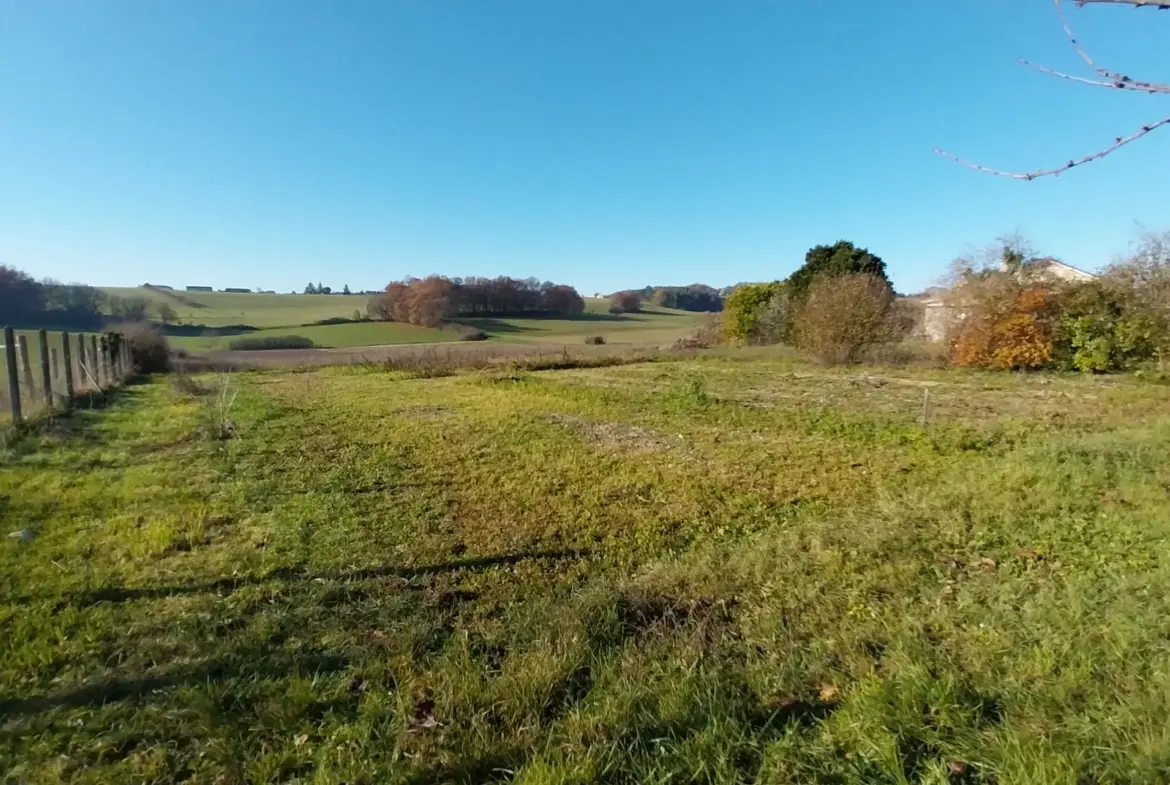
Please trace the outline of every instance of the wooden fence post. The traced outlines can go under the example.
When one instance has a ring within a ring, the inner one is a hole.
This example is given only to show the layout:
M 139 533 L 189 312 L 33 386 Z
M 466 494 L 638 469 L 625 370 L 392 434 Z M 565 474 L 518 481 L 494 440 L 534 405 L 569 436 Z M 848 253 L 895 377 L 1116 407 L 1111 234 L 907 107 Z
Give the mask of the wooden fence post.
M 89 356 L 90 362 L 90 371 L 92 379 L 97 391 L 101 390 L 100 370 L 98 356 L 98 344 L 96 335 L 90 335 L 90 352 Z
M 4 327 L 4 335 L 6 366 L 8 377 L 9 395 L 12 412 L 12 422 L 20 425 L 22 418 L 19 379 L 17 372 L 16 343 L 13 329 L 9 327 Z
M 26 386 L 28 394 L 28 400 L 31 401 L 35 392 L 35 387 L 33 380 L 26 336 L 20 335 L 17 342 L 20 362 L 23 378 L 23 382 Z
M 68 406 L 74 395 L 74 386 L 72 368 L 72 363 L 70 343 L 71 337 L 67 331 L 62 334 L 62 353 L 66 401 Z
M 110 340 L 108 336 L 103 336 L 100 345 L 100 364 L 102 368 L 102 374 L 107 387 L 113 387 L 116 381 L 113 376 L 111 364 Z
M 48 342 L 48 332 L 43 329 L 38 332 L 39 346 L 39 354 L 41 369 L 42 392 L 44 401 L 51 411 L 54 407 L 50 360 Z
M 114 334 L 109 336 L 110 358 L 112 374 L 113 379 L 117 384 L 121 384 L 123 377 L 121 366 L 121 346 L 120 335 Z
M 77 369 L 77 375 L 76 384 L 78 389 L 84 389 L 87 385 L 85 365 L 85 359 L 86 351 L 84 334 L 76 334 L 77 353 L 76 357 Z

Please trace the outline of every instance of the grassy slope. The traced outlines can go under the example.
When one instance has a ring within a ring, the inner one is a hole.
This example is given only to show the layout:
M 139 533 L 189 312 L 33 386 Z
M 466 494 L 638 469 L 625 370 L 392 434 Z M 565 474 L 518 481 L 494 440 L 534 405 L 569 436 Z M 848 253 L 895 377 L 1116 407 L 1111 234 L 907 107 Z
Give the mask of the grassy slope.
M 458 340 L 458 334 L 452 330 L 439 330 L 398 323 L 378 322 L 362 322 L 349 324 L 302 326 L 275 328 L 246 333 L 236 336 L 169 336 L 168 340 L 173 346 L 190 350 L 201 350 L 225 348 L 236 338 L 249 337 L 297 335 L 311 339 L 319 347 L 355 347 L 400 344 L 439 343 Z
M 173 307 L 182 322 L 216 327 L 244 324 L 264 329 L 250 335 L 301 335 L 310 338 L 322 347 L 348 347 L 452 341 L 458 337 L 453 331 L 428 329 L 399 324 L 304 326 L 323 319 L 352 317 L 355 310 L 364 313 L 367 298 L 363 296 L 210 293 L 190 292 L 165 293 L 155 290 L 106 288 L 108 292 L 121 296 L 141 296 L 158 303 L 167 302 Z M 508 343 L 580 343 L 587 335 L 601 335 L 609 343 L 667 343 L 690 332 L 702 317 L 696 314 L 668 309 L 649 309 L 646 313 L 614 316 L 607 313 L 608 303 L 605 299 L 587 298 L 587 314 L 575 319 L 467 319 L 466 323 L 484 329 L 493 339 Z M 224 347 L 232 337 L 174 336 L 171 341 L 176 347 L 197 350 Z
M 210 408 L 159 383 L 128 389 L 106 412 L 80 412 L 51 432 L 0 453 L 0 514 L 37 532 L 32 543 L 0 542 L 0 766 L 22 781 L 482 782 L 938 782 L 957 781 L 1013 783 L 1162 782 L 1170 765 L 1170 627 L 1170 404 L 1163 388 L 1120 379 L 818 370 L 769 360 L 720 359 L 597 370 L 407 381 L 353 369 L 235 376 L 238 437 L 216 443 L 197 436 Z M 933 402 L 929 429 L 919 423 L 926 386 Z
M 368 298 L 360 295 L 329 295 L 251 294 L 212 292 L 169 292 L 139 288 L 103 288 L 108 293 L 124 297 L 144 297 L 154 303 L 168 303 L 182 322 L 216 327 L 239 324 L 244 324 L 259 328 L 301 325 L 331 318 L 352 318 L 355 310 L 364 313 Z
M 587 336 L 600 335 L 609 343 L 667 343 L 692 331 L 704 317 L 700 314 L 662 308 L 649 308 L 643 313 L 612 315 L 608 313 L 608 302 L 588 297 L 586 313 L 574 319 L 488 318 L 469 318 L 460 321 L 482 328 L 497 339 L 511 343 L 579 343 Z

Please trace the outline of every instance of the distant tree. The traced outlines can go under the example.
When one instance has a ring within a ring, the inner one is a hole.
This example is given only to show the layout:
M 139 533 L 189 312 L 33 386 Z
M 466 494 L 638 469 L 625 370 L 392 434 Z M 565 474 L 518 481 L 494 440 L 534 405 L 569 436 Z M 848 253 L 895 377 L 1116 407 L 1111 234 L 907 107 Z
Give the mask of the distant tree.
M 351 291 L 348 285 L 349 284 L 345 284 L 343 288 L 342 293 L 344 295 L 350 295 Z
M 46 278 L 40 285 L 43 293 L 44 323 L 62 327 L 69 326 L 80 328 L 95 328 L 101 326 L 104 321 L 102 310 L 107 296 L 96 288 L 79 284 L 63 284 Z
M 148 315 L 151 303 L 145 298 L 139 297 L 125 297 L 110 296 L 107 300 L 107 310 L 113 318 L 123 321 L 145 321 Z
M 304 294 L 317 294 L 318 290 L 317 286 L 311 282 L 304 288 Z
M 788 281 L 790 295 L 796 300 L 803 299 L 814 279 L 821 277 L 839 277 L 847 275 L 872 275 L 889 284 L 884 261 L 865 248 L 860 248 L 848 241 L 842 240 L 832 245 L 819 245 L 812 248 L 807 252 L 804 264 L 789 276 Z
M 35 321 L 43 311 L 45 306 L 43 289 L 31 276 L 17 269 L 0 265 L 0 314 L 4 315 L 0 321 L 7 323 L 18 324 Z
M 557 285 L 546 282 L 541 287 L 540 298 L 541 310 L 550 313 L 565 315 L 576 315 L 584 312 L 585 306 L 584 300 L 574 287 L 563 285 Z
M 507 277 L 452 279 L 441 276 L 431 276 L 425 279 L 409 279 L 391 282 L 383 292 L 371 298 L 366 311 L 370 318 L 431 325 L 454 316 L 470 317 L 532 314 L 551 315 L 571 315 L 583 313 L 585 301 L 573 287 L 530 279 L 520 280 Z
M 327 295 L 332 293 L 331 287 L 318 285 L 317 290 L 317 294 L 325 294 Z
M 697 312 L 717 312 L 723 310 L 723 298 L 714 288 L 701 284 L 692 284 L 684 287 L 672 286 L 651 288 L 648 294 L 644 295 L 644 299 L 650 300 L 653 304 L 664 307 Z
M 319 294 L 323 294 L 327 293 L 325 288 L 320 281 L 315 285 L 315 293 Z
M 638 293 L 634 291 L 625 290 L 614 293 L 610 298 L 610 305 L 609 309 L 611 313 L 619 314 L 640 311 L 641 307 L 641 299 Z
M 157 314 L 159 319 L 164 325 L 169 324 L 177 320 L 177 315 L 174 309 L 169 304 L 164 302 L 159 304 L 156 309 Z

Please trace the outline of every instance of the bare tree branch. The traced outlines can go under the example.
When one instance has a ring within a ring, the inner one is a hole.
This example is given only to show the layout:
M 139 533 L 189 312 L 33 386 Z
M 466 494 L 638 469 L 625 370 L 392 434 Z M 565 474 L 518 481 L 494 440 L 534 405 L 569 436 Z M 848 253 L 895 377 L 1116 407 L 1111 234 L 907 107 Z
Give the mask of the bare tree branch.
M 1119 5 L 1129 5 L 1138 8 L 1154 8 L 1160 10 L 1166 10 L 1170 9 L 1170 1 L 1164 0 L 1077 0 L 1078 6 L 1082 6 L 1092 3 L 1097 3 Z
M 1099 66 L 1078 41 L 1064 12 L 1062 0 L 1053 0 L 1058 15 L 1069 42 L 1080 58 L 1103 79 L 1094 79 L 1077 76 L 1036 64 L 1021 58 L 1019 62 L 1025 66 L 1055 77 L 1079 83 L 1122 91 L 1141 92 L 1151 94 L 1170 94 L 1170 83 L 1151 82 L 1133 79 L 1126 75 Z M 1147 124 L 1128 136 L 1118 137 L 1108 147 L 1077 159 L 1072 159 L 1061 166 L 1029 172 L 1009 172 L 991 168 L 966 160 L 936 147 L 935 153 L 975 170 L 1009 178 L 1030 181 L 1040 177 L 1058 175 L 1071 169 L 1103 158 L 1120 148 L 1170 123 L 1170 115 L 1153 123 Z M 1170 0 L 1074 0 L 1079 7 L 1092 3 L 1107 3 L 1115 5 L 1129 5 L 1136 8 L 1150 7 L 1162 10 L 1170 9 Z
M 1102 158 L 1122 147 L 1146 135 L 1160 127 L 1170 124 L 1170 115 L 1152 124 L 1143 125 L 1139 130 L 1126 137 L 1119 137 L 1108 147 L 1078 159 L 1073 159 L 1058 167 L 1030 172 L 1014 173 L 989 168 L 966 160 L 937 148 L 934 152 L 944 157 L 976 170 L 1000 176 L 1029 181 L 1045 176 L 1057 175 L 1076 167 Z
M 1170 93 L 1170 84 L 1147 82 L 1133 79 L 1118 72 L 1114 72 L 1099 66 L 1080 44 L 1071 28 L 1064 11 L 1060 0 L 1054 0 L 1055 7 L 1065 32 L 1072 46 L 1077 53 L 1093 70 L 1106 79 L 1110 80 L 1116 89 L 1155 93 Z M 1166 7 L 1170 7 L 1170 2 L 1166 2 Z
M 1019 64 L 1032 68 L 1040 72 L 1061 78 L 1089 85 L 1105 87 L 1111 89 L 1117 89 L 1114 82 L 1101 80 L 1096 80 L 1078 76 L 1072 75 L 1033 63 L 1020 57 Z

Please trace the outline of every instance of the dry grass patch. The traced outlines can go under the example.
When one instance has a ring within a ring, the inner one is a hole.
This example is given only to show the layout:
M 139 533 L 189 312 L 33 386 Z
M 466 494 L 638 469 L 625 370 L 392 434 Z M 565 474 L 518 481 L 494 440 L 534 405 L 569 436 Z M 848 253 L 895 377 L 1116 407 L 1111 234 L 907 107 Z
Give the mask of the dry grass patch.
M 563 426 L 571 430 L 586 442 L 610 451 L 632 453 L 652 453 L 683 449 L 685 445 L 680 437 L 673 438 L 646 428 L 618 422 L 592 420 L 567 414 L 551 413 L 541 416 L 543 420 Z

